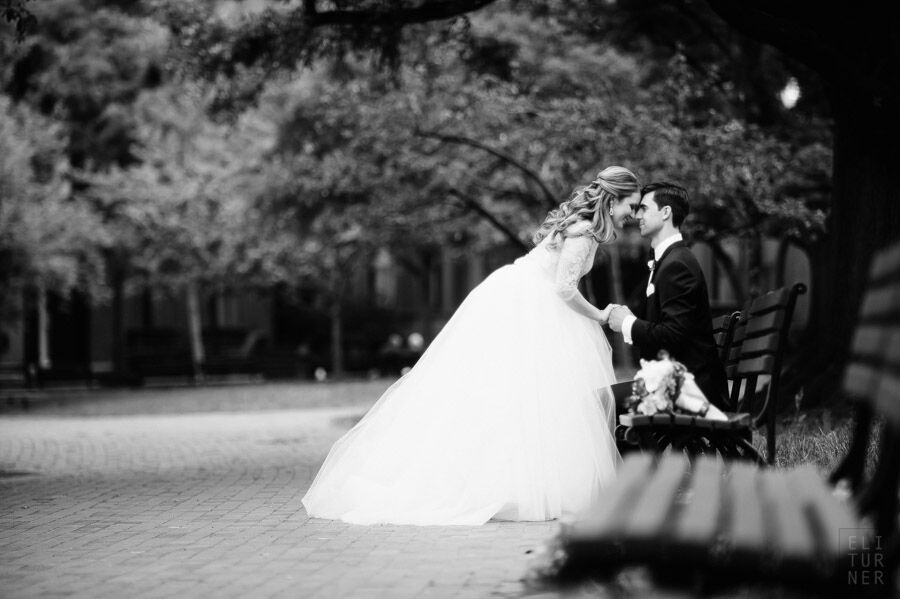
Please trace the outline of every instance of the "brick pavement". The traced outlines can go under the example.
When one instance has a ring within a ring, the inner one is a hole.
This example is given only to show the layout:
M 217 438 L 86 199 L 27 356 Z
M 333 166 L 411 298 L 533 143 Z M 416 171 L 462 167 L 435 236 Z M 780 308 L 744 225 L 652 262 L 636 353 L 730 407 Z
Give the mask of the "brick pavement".
M 268 409 L 264 411 L 105 415 L 101 410 L 89 415 L 20 414 L 0 416 L 0 594 L 3 598 L 72 596 L 97 598 L 228 597 L 508 597 L 534 593 L 521 580 L 528 562 L 526 553 L 556 532 L 557 523 L 489 523 L 481 527 L 356 526 L 307 518 L 300 501 L 331 444 L 366 407 L 351 405 L 335 408 Z

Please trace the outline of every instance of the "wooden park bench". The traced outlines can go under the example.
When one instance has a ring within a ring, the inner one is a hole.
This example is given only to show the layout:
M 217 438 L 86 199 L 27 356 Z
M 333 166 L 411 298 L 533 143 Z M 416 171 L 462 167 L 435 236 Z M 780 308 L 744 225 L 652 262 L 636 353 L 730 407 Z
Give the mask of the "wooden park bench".
M 898 479 L 900 475 L 900 244 L 876 256 L 852 345 L 852 356 L 843 378 L 843 391 L 857 407 L 854 433 L 848 453 L 827 483 L 810 464 L 789 469 L 759 468 L 745 461 L 702 455 L 690 462 L 684 452 L 636 453 L 627 456 L 616 481 L 601 496 L 595 508 L 562 530 L 560 541 L 567 557 L 559 576 L 564 580 L 607 577 L 626 565 L 647 565 L 657 581 L 704 586 L 769 583 L 798 587 L 804 591 L 845 596 L 895 594 L 895 573 L 900 542 L 898 531 Z M 877 464 L 867 472 L 866 455 L 873 444 L 871 431 L 875 423 L 881 428 L 880 441 L 874 441 Z M 833 485 L 847 495 L 842 500 Z
M 618 419 L 626 430 L 618 435 L 646 450 L 660 451 L 669 446 L 695 454 L 719 454 L 727 458 L 745 458 L 761 463 L 774 464 L 775 452 L 777 398 L 780 388 L 780 375 L 792 317 L 798 296 L 806 291 L 805 285 L 798 283 L 792 286 L 772 291 L 750 301 L 742 312 L 721 317 L 713 322 L 714 333 L 731 387 L 729 404 L 726 408 L 727 422 L 697 416 L 665 414 L 645 415 L 624 414 Z M 752 443 L 752 431 L 765 426 L 767 445 L 765 461 Z M 757 388 L 759 379 L 764 376 L 770 377 L 761 394 Z
M 724 364 L 727 361 L 729 352 L 732 346 L 734 334 L 742 314 L 739 310 L 734 312 L 722 315 L 713 319 L 712 324 L 713 332 L 720 358 Z

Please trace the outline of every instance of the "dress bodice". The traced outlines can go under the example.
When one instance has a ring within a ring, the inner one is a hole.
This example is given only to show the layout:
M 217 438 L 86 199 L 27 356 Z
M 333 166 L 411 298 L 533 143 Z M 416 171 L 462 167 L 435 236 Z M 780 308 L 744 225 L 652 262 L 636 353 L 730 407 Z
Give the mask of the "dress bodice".
M 546 237 L 522 259 L 539 267 L 555 285 L 557 293 L 562 297 L 566 299 L 573 296 L 577 290 L 578 284 L 581 278 L 590 271 L 593 265 L 598 244 L 591 235 L 580 235 L 589 225 L 574 224 L 570 229 L 570 236 L 561 239 L 557 238 Z

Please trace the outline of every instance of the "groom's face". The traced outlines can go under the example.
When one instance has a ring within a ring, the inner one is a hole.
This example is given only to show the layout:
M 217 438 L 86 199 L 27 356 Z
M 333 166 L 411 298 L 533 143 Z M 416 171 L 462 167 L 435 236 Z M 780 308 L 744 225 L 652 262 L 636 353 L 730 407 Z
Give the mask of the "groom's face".
M 639 191 L 635 191 L 632 195 L 625 197 L 618 201 L 613 203 L 611 207 L 613 224 L 617 229 L 621 229 L 625 226 L 625 222 L 632 216 L 634 208 L 640 200 L 640 196 Z
M 654 199 L 655 191 L 644 195 L 635 213 L 635 217 L 639 223 L 641 237 L 652 239 L 663 227 L 664 223 L 664 215 Z

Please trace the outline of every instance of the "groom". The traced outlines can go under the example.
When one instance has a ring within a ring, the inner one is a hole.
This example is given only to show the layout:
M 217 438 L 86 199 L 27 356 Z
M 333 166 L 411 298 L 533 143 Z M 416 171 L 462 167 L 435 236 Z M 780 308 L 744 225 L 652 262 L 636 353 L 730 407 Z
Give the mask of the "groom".
M 708 399 L 721 407 L 728 394 L 726 375 L 718 354 L 712 331 L 707 285 L 698 261 L 682 239 L 679 228 L 689 212 L 688 194 L 684 188 L 670 183 L 653 183 L 641 189 L 641 200 L 634 213 L 639 223 L 641 236 L 650 240 L 655 259 L 649 263 L 650 271 L 642 313 L 637 318 L 627 306 L 610 304 L 608 325 L 615 331 L 622 333 L 626 343 L 637 345 L 642 359 L 656 359 L 660 350 L 666 349 L 673 358 L 684 364 Z

